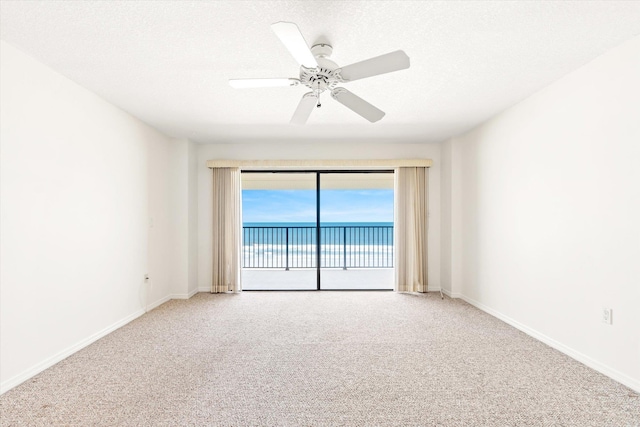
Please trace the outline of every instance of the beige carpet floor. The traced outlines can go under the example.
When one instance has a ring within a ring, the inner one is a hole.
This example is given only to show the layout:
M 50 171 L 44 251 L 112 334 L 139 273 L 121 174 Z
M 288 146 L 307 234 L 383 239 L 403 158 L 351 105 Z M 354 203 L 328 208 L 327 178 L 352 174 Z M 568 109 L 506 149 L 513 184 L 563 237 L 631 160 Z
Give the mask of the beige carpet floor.
M 8 392 L 0 397 L 0 425 L 10 426 L 368 426 L 640 426 L 640 395 L 460 300 L 441 299 L 436 295 L 411 295 L 386 292 L 247 292 L 237 295 L 198 294 L 189 301 L 170 301 Z

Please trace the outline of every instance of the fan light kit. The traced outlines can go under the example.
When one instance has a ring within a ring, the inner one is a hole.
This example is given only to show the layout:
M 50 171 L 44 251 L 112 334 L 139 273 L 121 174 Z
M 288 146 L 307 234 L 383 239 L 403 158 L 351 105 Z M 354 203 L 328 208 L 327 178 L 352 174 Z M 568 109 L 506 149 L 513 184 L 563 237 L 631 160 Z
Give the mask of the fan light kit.
M 410 64 L 409 57 L 401 50 L 393 52 L 349 65 L 344 67 L 340 67 L 330 59 L 333 49 L 331 45 L 324 43 L 316 44 L 309 48 L 297 25 L 289 22 L 276 22 L 270 27 L 300 65 L 299 78 L 230 79 L 229 84 L 235 88 L 283 87 L 304 85 L 312 90 L 303 96 L 290 122 L 294 124 L 305 124 L 309 117 L 314 107 L 321 107 L 320 95 L 327 90 L 331 93 L 332 98 L 371 122 L 376 122 L 383 117 L 385 113 L 348 90 L 338 86 L 338 84 L 409 68 Z

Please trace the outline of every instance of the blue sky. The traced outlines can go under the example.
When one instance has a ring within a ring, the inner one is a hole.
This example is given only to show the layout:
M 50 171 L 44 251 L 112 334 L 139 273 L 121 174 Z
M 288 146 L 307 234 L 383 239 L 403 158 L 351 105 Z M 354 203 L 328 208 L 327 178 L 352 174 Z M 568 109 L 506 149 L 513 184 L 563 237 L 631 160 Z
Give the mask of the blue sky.
M 315 190 L 242 190 L 242 196 L 243 222 L 315 222 L 316 206 L 315 202 L 316 194 Z M 393 190 L 321 190 L 321 222 L 393 222 Z

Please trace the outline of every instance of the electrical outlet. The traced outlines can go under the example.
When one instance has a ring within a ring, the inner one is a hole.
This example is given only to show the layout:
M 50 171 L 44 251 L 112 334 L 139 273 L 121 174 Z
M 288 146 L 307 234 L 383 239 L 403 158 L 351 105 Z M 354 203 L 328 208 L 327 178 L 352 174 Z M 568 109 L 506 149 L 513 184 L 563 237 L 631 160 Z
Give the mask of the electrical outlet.
M 601 313 L 601 317 L 602 323 L 604 323 L 610 325 L 612 324 L 612 309 L 610 308 L 604 308 L 603 306 Z

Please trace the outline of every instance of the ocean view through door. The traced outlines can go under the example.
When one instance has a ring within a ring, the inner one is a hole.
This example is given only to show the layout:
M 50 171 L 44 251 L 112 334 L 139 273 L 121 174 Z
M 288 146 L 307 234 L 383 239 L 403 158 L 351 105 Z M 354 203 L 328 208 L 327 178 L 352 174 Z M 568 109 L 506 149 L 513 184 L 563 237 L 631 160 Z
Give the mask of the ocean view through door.
M 243 222 L 242 245 L 242 286 L 244 290 L 326 290 L 393 289 L 393 171 L 356 171 L 254 172 L 242 172 L 242 202 Z
M 242 249 L 242 290 L 318 290 L 317 268 L 317 193 L 316 189 L 317 177 L 316 173 L 276 173 L 266 172 L 254 173 L 242 172 L 242 212 L 243 216 Z
M 394 173 L 378 172 L 357 172 L 342 172 L 320 173 L 320 233 L 321 239 L 320 288 L 328 290 L 373 289 L 393 289 L 394 272 L 393 267 L 394 258 L 393 244 L 394 198 L 393 192 L 394 184 Z

